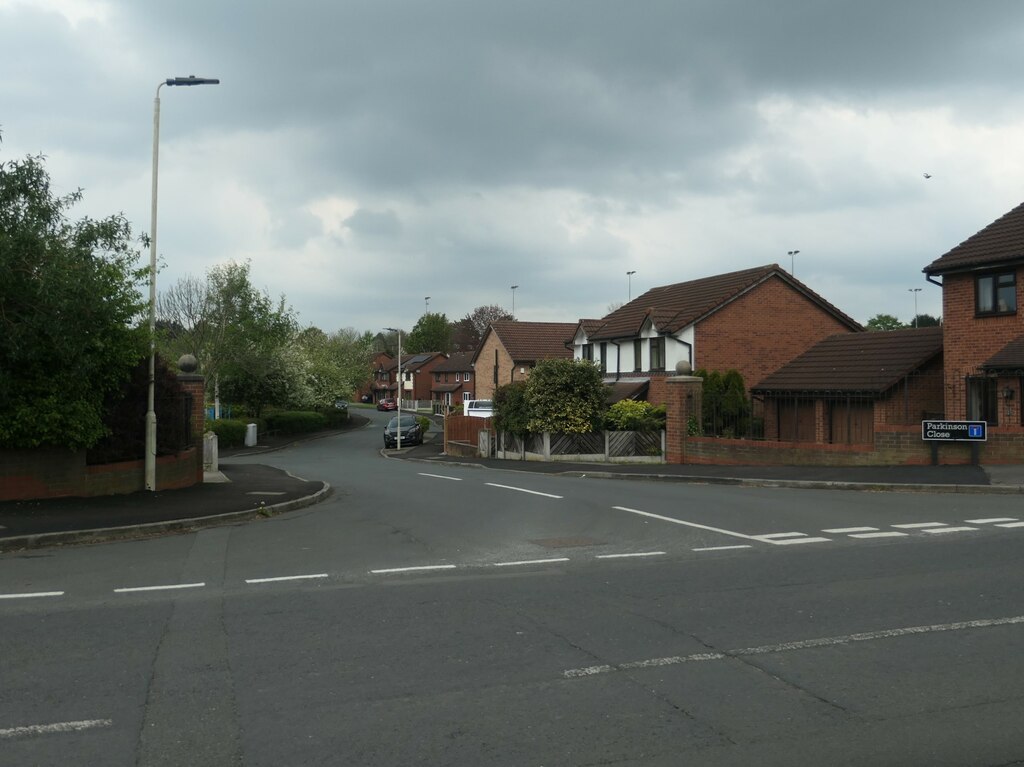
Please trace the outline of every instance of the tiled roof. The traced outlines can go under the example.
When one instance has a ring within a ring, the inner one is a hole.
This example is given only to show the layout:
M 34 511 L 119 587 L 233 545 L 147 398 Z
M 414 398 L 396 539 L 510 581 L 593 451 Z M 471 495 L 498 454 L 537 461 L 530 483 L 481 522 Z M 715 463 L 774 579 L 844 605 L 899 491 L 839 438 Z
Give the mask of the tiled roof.
M 928 327 L 915 329 L 840 334 L 828 337 L 777 371 L 758 383 L 752 392 L 804 391 L 861 392 L 882 393 L 941 353 L 943 340 L 942 327 Z
M 498 321 L 491 324 L 491 329 L 498 337 L 513 360 L 517 362 L 556 358 L 572 358 L 573 352 L 566 345 L 572 338 L 579 323 Z
M 431 371 L 435 373 L 472 371 L 473 368 L 471 362 L 473 358 L 473 353 L 459 352 L 455 352 L 450 355 L 448 359 L 436 365 Z
M 989 371 L 1010 370 L 1019 371 L 1024 369 L 1024 333 L 1006 345 L 998 352 L 982 364 L 982 368 Z
M 1015 260 L 1024 262 L 1024 202 L 964 241 L 923 269 L 926 274 L 935 274 L 1000 264 Z
M 602 340 L 635 337 L 649 316 L 660 332 L 674 333 L 701 319 L 758 284 L 774 276 L 781 278 L 853 329 L 860 330 L 860 325 L 794 278 L 786 273 L 776 263 L 764 266 L 653 288 L 606 316 L 601 327 L 588 334 L 588 340 Z
M 440 355 L 439 351 L 434 353 L 403 354 L 401 362 L 403 371 L 410 370 L 417 370 L 431 360 Z M 389 372 L 397 369 L 398 365 L 398 360 L 393 360 L 383 365 L 382 369 Z

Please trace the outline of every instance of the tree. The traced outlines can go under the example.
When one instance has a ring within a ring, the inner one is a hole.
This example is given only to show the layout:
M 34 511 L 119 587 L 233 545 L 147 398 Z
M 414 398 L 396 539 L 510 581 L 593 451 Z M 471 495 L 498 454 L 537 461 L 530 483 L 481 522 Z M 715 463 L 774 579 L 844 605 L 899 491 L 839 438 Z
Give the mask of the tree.
M 452 328 L 444 313 L 424 313 L 403 342 L 403 353 L 442 352 L 446 354 L 451 351 Z
M 927 314 L 918 314 L 916 318 L 916 323 L 912 323 L 913 326 L 920 327 L 935 327 L 941 325 L 941 319 Z
M 868 320 L 865 326 L 868 331 L 888 331 L 907 327 L 897 319 L 897 317 L 887 314 L 877 314 Z
M 54 196 L 42 156 L 0 164 L 0 408 L 0 447 L 22 448 L 50 445 L 79 449 L 95 444 L 107 431 L 102 419 L 106 395 L 117 390 L 146 351 L 146 331 L 139 322 L 145 307 L 140 288 L 149 270 L 137 266 L 139 254 L 127 220 L 119 214 L 100 220 L 85 218 L 71 223 L 67 213 L 83 197 L 80 190 L 62 197 Z
M 360 334 L 352 328 L 341 330 L 329 335 L 315 327 L 309 327 L 299 333 L 294 347 L 300 358 L 296 363 L 301 369 L 301 388 L 293 404 L 300 407 L 322 408 L 331 406 L 337 399 L 350 397 L 355 389 L 370 377 L 373 337 L 368 334 Z
M 498 305 L 483 305 L 477 307 L 467 314 L 460 322 L 467 322 L 476 333 L 476 341 L 479 342 L 492 323 L 499 321 L 515 321 L 513 315 Z
M 597 366 L 587 360 L 554 359 L 539 361 L 528 378 L 525 399 L 529 414 L 528 429 L 532 432 L 587 433 L 600 428 L 605 407 L 607 387 Z
M 495 428 L 500 431 L 522 436 L 529 432 L 529 411 L 526 399 L 527 381 L 516 381 L 496 388 L 493 396 L 494 420 Z

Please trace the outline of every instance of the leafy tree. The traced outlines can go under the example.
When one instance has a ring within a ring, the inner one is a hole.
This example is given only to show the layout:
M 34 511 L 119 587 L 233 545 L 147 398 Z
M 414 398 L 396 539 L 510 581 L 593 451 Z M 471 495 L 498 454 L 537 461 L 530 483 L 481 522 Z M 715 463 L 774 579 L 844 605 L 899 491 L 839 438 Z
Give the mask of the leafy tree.
M 459 323 L 466 323 L 475 333 L 476 344 L 479 344 L 490 325 L 498 321 L 515 321 L 513 315 L 499 305 L 483 305 L 477 307 L 467 314 Z
M 528 431 L 536 432 L 587 433 L 600 428 L 604 411 L 607 389 L 599 369 L 592 362 L 584 360 L 552 359 L 539 361 L 527 380 L 525 399 L 529 414 Z
M 526 435 L 529 431 L 529 411 L 526 399 L 527 381 L 516 381 L 496 388 L 493 399 L 495 428 L 499 431 L 520 435 Z
M 916 318 L 916 327 L 932 327 L 941 326 L 941 319 L 927 314 L 918 314 Z M 913 321 L 910 326 L 914 326 Z
M 907 327 L 897 317 L 887 314 L 877 314 L 868 320 L 865 326 L 868 331 L 888 331 Z
M 751 408 L 742 376 L 737 370 L 730 370 L 725 373 L 700 369 L 696 371 L 696 375 L 704 378 L 702 398 L 702 433 L 714 436 L 733 436 L 746 434 L 750 424 Z
M 61 197 L 55 196 L 42 156 L 0 163 L 0 402 L 0 446 L 18 448 L 52 445 L 78 449 L 95 444 L 107 431 L 102 419 L 105 396 L 119 388 L 140 358 L 146 356 L 146 331 L 138 325 L 145 306 L 140 289 L 149 270 L 137 266 L 139 254 L 127 220 L 119 214 L 100 220 L 68 221 L 69 210 L 83 198 L 80 190 Z
M 451 350 L 452 327 L 444 313 L 424 313 L 403 342 L 403 353 L 442 352 L 448 354 Z
M 293 404 L 298 407 L 329 408 L 338 397 L 351 397 L 353 391 L 370 377 L 373 337 L 368 334 L 360 334 L 351 327 L 328 335 L 318 328 L 310 327 L 298 333 L 294 347 L 301 359 L 297 363 L 301 370 L 301 389 Z
M 476 350 L 479 346 L 481 339 L 468 316 L 452 324 L 452 352 L 471 352 Z

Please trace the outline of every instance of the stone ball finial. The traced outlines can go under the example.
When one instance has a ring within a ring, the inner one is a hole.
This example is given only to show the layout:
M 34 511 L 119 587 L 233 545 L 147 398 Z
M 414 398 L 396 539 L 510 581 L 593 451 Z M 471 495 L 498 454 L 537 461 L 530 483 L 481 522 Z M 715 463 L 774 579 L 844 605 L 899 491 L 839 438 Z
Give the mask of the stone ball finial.
M 692 368 L 691 363 L 687 360 L 679 360 L 675 366 L 676 374 L 681 376 L 685 376 L 690 375 Z
M 191 354 L 183 354 L 178 361 L 178 367 L 181 372 L 187 374 L 194 373 L 198 366 L 197 358 Z

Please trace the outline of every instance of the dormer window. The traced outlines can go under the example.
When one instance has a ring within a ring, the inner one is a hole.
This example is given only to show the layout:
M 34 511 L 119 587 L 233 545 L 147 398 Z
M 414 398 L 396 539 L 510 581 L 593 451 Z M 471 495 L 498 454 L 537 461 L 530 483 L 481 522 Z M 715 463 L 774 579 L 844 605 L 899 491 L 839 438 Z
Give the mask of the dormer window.
M 1017 309 L 1016 294 L 1015 273 L 1011 271 L 1002 273 L 992 273 L 976 277 L 976 315 L 988 315 L 1015 314 Z

